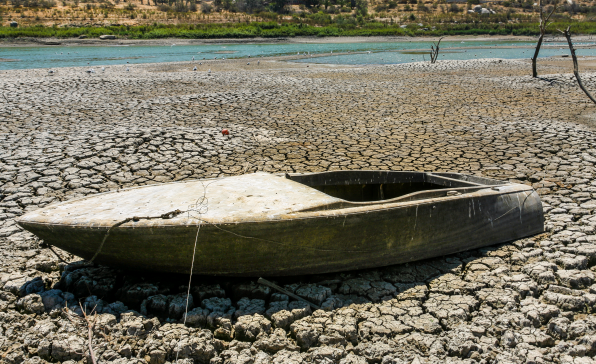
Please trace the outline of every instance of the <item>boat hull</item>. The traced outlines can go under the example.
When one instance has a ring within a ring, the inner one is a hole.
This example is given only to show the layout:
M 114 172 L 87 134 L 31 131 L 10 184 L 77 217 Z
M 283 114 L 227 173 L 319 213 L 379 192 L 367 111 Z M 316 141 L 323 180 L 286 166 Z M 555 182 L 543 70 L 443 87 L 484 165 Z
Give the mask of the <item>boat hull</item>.
M 189 273 L 196 238 L 196 252 L 193 274 L 229 276 L 283 276 L 327 273 L 384 266 L 415 261 L 511 241 L 543 232 L 545 223 L 539 195 L 529 187 L 520 184 L 497 188 L 488 188 L 464 195 L 451 198 L 430 199 L 378 206 L 374 209 L 358 207 L 335 211 L 326 210 L 304 213 L 279 219 L 219 224 L 213 224 L 198 220 L 191 224 L 146 226 L 124 225 L 112 230 L 96 258 L 97 263 L 128 269 L 181 273 Z M 97 251 L 108 227 L 69 226 L 21 221 L 21 225 L 47 242 L 86 259 L 91 259 Z

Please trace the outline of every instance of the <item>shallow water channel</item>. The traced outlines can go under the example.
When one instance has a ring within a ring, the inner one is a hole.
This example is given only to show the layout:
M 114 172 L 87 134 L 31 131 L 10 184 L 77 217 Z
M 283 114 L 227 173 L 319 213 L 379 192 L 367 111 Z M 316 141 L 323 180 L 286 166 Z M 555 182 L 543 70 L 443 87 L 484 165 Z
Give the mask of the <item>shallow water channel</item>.
M 291 61 L 330 64 L 348 64 L 352 65 L 375 64 L 393 64 L 429 60 L 429 50 L 432 43 L 419 41 L 400 42 L 317 43 L 300 43 L 274 44 L 252 43 L 230 44 L 188 45 L 162 45 L 140 46 L 135 45 L 79 46 L 0 47 L 0 70 L 110 65 L 188 61 L 208 59 L 221 59 L 294 55 L 300 54 L 300 58 Z M 534 46 L 534 42 L 490 41 L 443 41 L 441 45 L 441 53 L 439 59 L 452 60 L 460 60 L 480 58 L 503 58 L 510 59 L 531 58 Z M 546 43 L 540 53 L 540 57 L 558 56 L 570 53 L 566 43 Z M 596 56 L 596 43 L 576 43 L 578 56 Z

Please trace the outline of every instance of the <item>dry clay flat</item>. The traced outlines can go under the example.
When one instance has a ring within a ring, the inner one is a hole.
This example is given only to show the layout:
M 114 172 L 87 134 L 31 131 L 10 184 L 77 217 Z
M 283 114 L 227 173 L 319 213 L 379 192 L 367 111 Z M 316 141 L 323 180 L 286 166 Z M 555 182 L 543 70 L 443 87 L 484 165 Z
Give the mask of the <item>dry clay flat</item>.
M 18 224 L 50 244 L 97 263 L 128 269 L 189 273 L 196 239 L 194 274 L 233 276 L 276 276 L 324 273 L 384 266 L 435 257 L 513 240 L 543 232 L 544 218 L 540 197 L 530 186 L 453 173 L 370 171 L 336 171 L 316 173 L 276 175 L 263 172 L 238 176 L 145 186 L 94 195 L 57 204 L 28 213 L 18 219 Z

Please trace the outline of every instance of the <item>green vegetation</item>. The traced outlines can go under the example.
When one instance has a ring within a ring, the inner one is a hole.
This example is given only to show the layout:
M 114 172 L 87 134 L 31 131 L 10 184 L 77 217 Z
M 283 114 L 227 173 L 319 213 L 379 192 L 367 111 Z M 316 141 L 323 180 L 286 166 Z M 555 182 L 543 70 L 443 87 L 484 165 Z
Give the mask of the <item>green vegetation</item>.
M 104 34 L 112 34 L 122 38 L 137 39 L 182 38 L 202 39 L 213 38 L 291 37 L 296 36 L 382 36 L 397 35 L 420 36 L 463 35 L 536 35 L 540 33 L 536 23 L 501 24 L 479 23 L 436 24 L 435 26 L 411 24 L 404 28 L 379 22 L 358 23 L 350 18 L 322 26 L 316 26 L 300 23 L 253 22 L 249 23 L 178 25 L 167 25 L 159 24 L 135 26 L 87 27 L 48 27 L 40 26 L 13 28 L 9 27 L 0 27 L 0 38 L 35 37 L 45 37 L 70 38 L 85 35 L 90 38 L 96 38 Z M 556 34 L 558 29 L 565 29 L 570 23 L 573 34 L 596 34 L 596 22 L 559 22 L 553 24 L 549 29 L 549 33 Z

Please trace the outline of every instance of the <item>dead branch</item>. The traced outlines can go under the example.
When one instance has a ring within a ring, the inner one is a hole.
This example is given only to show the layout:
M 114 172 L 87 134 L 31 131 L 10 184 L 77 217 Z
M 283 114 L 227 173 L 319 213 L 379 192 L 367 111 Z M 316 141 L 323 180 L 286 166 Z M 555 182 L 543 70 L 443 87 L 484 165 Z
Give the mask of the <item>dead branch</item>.
M 547 23 L 557 8 L 558 2 L 555 1 L 552 11 L 545 17 L 543 10 L 542 0 L 539 0 L 539 13 L 540 17 L 539 26 L 540 35 L 536 46 L 534 55 L 532 59 L 532 74 L 535 79 L 537 76 L 537 60 L 538 56 L 547 28 L 551 23 Z
M 439 46 L 441 41 L 443 37 L 441 37 L 437 43 L 432 43 L 435 44 L 431 46 L 430 56 L 431 58 L 431 64 L 434 64 L 438 58 L 439 52 Z
M 95 307 L 93 310 L 94 314 L 94 318 L 92 322 L 90 321 L 89 320 L 85 310 L 82 310 L 82 312 L 85 320 L 87 324 L 88 334 L 88 346 L 90 354 L 91 359 L 93 364 L 97 364 L 97 361 L 92 347 L 93 329 L 95 325 L 97 318 L 97 314 L 95 311 Z M 81 308 L 82 309 L 82 305 Z
M 97 317 L 96 306 L 90 312 L 93 313 L 93 320 L 91 321 L 86 311 L 79 302 L 79 305 L 81 309 L 83 316 L 82 318 L 77 315 L 73 316 L 67 306 L 64 310 L 69 321 L 75 325 L 80 325 L 82 324 L 87 327 L 88 341 L 88 347 L 90 354 L 91 360 L 93 364 L 98 364 L 92 347 L 93 329 L 97 321 Z M 79 320 L 74 322 L 73 317 Z
M 321 308 L 320 307 L 306 300 L 301 297 L 296 295 L 291 292 L 286 290 L 279 286 L 273 283 L 262 278 L 259 278 L 257 282 L 257 283 L 268 286 L 293 298 L 301 301 L 306 303 L 316 310 Z
M 560 32 L 565 35 L 566 39 L 567 39 L 571 54 L 573 62 L 574 68 L 574 74 L 577 80 L 580 87 L 584 92 L 590 99 L 590 100 L 596 104 L 596 101 L 589 92 L 584 86 L 582 82 L 579 74 L 577 58 L 573 46 L 569 30 L 570 30 L 570 26 L 564 31 L 559 30 Z

